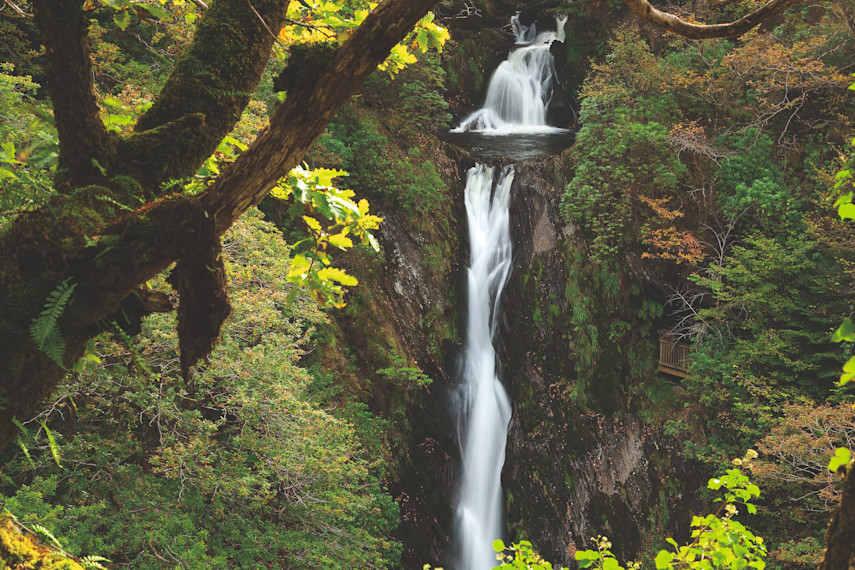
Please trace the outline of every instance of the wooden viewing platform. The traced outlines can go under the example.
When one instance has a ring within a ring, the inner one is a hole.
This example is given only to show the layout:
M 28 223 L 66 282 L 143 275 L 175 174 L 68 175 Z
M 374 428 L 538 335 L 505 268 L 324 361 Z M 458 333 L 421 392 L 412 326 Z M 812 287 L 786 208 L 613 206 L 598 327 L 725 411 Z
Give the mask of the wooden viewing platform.
M 687 343 L 677 342 L 669 331 L 659 331 L 660 335 L 659 346 L 660 346 L 658 370 L 663 373 L 682 378 L 689 378 L 688 367 L 690 363 L 689 354 L 692 346 Z

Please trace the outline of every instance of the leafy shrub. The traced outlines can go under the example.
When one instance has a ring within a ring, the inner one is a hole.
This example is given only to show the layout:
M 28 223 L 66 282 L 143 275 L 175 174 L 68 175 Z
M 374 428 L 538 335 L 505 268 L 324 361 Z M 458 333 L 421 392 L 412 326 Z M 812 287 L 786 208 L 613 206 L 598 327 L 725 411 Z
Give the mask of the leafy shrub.
M 65 540 L 69 553 L 97 552 L 133 568 L 162 568 L 164 564 L 194 568 L 236 567 L 349 568 L 393 565 L 401 546 L 388 538 L 397 521 L 397 504 L 384 493 L 379 478 L 384 468 L 378 456 L 385 448 L 363 446 L 352 422 L 324 411 L 327 402 L 312 398 L 313 378 L 300 365 L 300 359 L 312 345 L 315 327 L 327 320 L 314 303 L 299 296 L 289 305 L 290 284 L 285 280 L 289 248 L 272 227 L 252 212 L 233 227 L 224 240 L 234 310 L 209 364 L 195 370 L 192 385 L 180 379 L 173 315 L 155 315 L 143 322 L 144 332 L 132 341 L 123 335 L 101 339 L 93 348 L 99 364 L 74 373 L 58 391 L 56 405 L 43 415 L 61 447 L 62 468 L 54 463 L 44 434 L 32 429 L 26 442 L 33 464 L 20 454 L 4 466 L 5 506 L 26 522 L 41 524 Z

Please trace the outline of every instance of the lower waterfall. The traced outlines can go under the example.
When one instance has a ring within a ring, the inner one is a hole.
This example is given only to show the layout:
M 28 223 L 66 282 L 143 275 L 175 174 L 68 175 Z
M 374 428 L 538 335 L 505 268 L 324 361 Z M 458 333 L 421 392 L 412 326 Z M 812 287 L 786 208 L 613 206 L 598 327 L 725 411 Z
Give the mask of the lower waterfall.
M 491 542 L 505 534 L 501 476 L 511 409 L 509 399 L 499 379 L 496 353 L 493 345 L 502 291 L 511 270 L 511 246 L 509 216 L 510 189 L 514 176 L 513 166 L 507 167 L 497 174 L 494 168 L 479 164 L 469 170 L 465 192 L 465 200 L 471 248 L 468 276 L 468 320 L 464 352 L 465 360 L 458 413 L 458 430 L 461 434 L 463 466 L 457 517 L 461 570 L 487 570 L 495 566 L 496 559 Z

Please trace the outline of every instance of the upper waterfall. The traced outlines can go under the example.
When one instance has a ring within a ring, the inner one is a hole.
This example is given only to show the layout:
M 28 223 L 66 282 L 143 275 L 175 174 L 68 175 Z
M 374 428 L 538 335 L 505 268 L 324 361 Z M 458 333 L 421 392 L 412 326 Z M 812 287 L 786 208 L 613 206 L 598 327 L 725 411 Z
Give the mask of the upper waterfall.
M 533 22 L 529 27 L 521 23 L 519 17 L 519 12 L 515 16 L 511 17 L 511 24 L 512 30 L 516 39 L 516 45 L 528 45 L 532 43 L 536 36 L 536 27 Z
M 486 99 L 483 107 L 466 118 L 453 132 L 457 133 L 471 131 L 486 134 L 505 135 L 509 134 L 566 132 L 566 130 L 547 125 L 547 109 L 552 98 L 555 69 L 550 47 L 554 41 L 564 41 L 564 25 L 566 18 L 557 21 L 557 30 L 540 33 L 529 41 L 528 36 L 533 35 L 534 25 L 527 27 L 520 23 L 518 16 L 514 16 L 511 22 L 518 44 L 528 44 L 511 52 L 506 60 L 499 65 L 489 83 Z

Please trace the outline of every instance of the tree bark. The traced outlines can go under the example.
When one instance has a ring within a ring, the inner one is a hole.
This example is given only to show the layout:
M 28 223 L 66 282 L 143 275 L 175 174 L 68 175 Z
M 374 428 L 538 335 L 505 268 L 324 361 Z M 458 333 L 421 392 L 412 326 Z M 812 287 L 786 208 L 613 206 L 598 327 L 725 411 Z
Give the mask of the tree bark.
M 826 549 L 818 570 L 855 570 L 855 473 L 850 470 L 843 483 L 843 490 L 840 505 L 826 531 L 825 540 Z
M 34 2 L 35 20 L 45 47 L 45 68 L 48 84 L 52 97 L 60 149 L 58 166 L 60 173 L 57 189 L 62 192 L 85 181 L 98 171 L 92 159 L 107 167 L 112 154 L 111 143 L 115 142 L 108 132 L 101 118 L 94 87 L 92 65 L 87 35 L 88 21 L 82 9 L 83 0 L 39 0 Z
M 727 38 L 741 36 L 758 25 L 769 20 L 789 8 L 803 3 L 806 0 L 771 0 L 756 10 L 737 20 L 722 24 L 699 24 L 688 22 L 670 13 L 661 11 L 651 5 L 648 0 L 623 0 L 626 5 L 642 19 L 657 27 L 677 34 L 690 39 Z
M 119 151 L 122 174 L 128 174 L 150 187 L 157 187 L 166 181 L 192 175 L 236 124 L 256 88 L 266 67 L 275 39 L 268 30 L 278 31 L 285 21 L 289 0 L 251 0 L 214 1 L 200 20 L 191 44 L 179 57 L 172 72 L 149 110 L 141 116 L 135 126 L 135 133 L 122 141 Z M 169 192 L 170 188 L 162 188 L 157 194 Z

